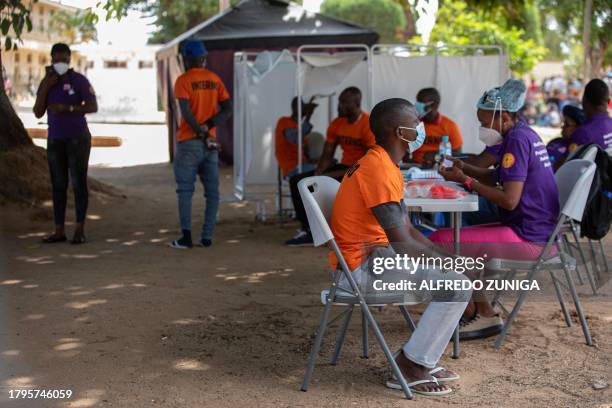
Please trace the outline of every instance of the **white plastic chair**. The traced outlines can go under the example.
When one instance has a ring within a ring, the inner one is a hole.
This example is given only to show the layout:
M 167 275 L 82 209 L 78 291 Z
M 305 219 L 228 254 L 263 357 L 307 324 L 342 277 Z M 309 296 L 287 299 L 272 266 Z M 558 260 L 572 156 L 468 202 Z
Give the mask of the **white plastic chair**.
M 553 272 L 555 270 L 563 270 L 583 331 L 587 345 L 592 345 L 592 340 L 584 312 L 570 273 L 571 269 L 575 268 L 575 260 L 562 250 L 564 241 L 558 237 L 562 227 L 569 220 L 581 222 L 586 202 L 596 169 L 595 163 L 580 159 L 565 162 L 554 176 L 558 186 L 561 211 L 553 232 L 537 260 L 533 261 L 520 261 L 508 259 L 490 259 L 486 266 L 489 271 L 508 271 L 505 278 L 510 279 L 514 277 L 519 270 L 527 271 L 527 280 L 531 283 L 540 269 L 548 269 L 553 282 L 566 324 L 570 328 L 571 322 L 560 288 L 560 283 Z M 500 347 L 516 315 L 519 311 L 527 296 L 529 290 L 521 290 L 518 298 L 511 312 L 509 313 L 501 333 L 496 340 L 495 347 Z M 503 310 L 508 312 L 499 301 L 500 293 L 498 291 L 493 302 L 498 304 Z M 558 254 L 552 251 L 554 244 L 557 248 Z
M 304 204 L 315 246 L 327 244 L 334 251 L 342 271 L 335 273 L 333 282 L 329 290 L 322 293 L 324 308 L 323 313 L 312 349 L 309 358 L 301 390 L 307 391 L 321 345 L 328 323 L 331 306 L 341 304 L 349 306 L 340 330 L 331 363 L 335 364 L 342 346 L 354 305 L 360 305 L 363 318 L 362 325 L 363 329 L 367 334 L 367 325 L 370 325 L 391 367 L 394 374 L 399 380 L 403 391 L 407 399 L 412 399 L 412 394 L 376 322 L 371 313 L 367 303 L 359 289 L 329 227 L 331 219 L 333 205 L 340 183 L 332 178 L 324 176 L 316 176 L 303 179 L 297 184 Z M 338 285 L 341 275 L 344 274 L 352 289 L 353 293 L 337 293 Z M 408 316 L 404 315 L 410 325 L 412 321 Z M 364 341 L 364 349 L 368 343 Z M 413 324 L 410 329 L 414 330 Z

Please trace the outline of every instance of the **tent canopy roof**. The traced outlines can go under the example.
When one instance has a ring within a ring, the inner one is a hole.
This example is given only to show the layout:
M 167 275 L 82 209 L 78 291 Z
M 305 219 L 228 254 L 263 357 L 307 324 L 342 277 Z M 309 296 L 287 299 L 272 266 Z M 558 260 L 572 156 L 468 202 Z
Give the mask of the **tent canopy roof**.
M 184 40 L 202 40 L 209 50 L 279 49 L 295 47 L 305 44 L 353 44 L 358 43 L 371 45 L 377 42 L 379 36 L 375 31 L 324 15 L 307 11 L 299 5 L 279 0 L 243 0 L 238 4 L 211 18 L 182 34 L 163 46 L 156 55 L 158 59 L 176 54 Z

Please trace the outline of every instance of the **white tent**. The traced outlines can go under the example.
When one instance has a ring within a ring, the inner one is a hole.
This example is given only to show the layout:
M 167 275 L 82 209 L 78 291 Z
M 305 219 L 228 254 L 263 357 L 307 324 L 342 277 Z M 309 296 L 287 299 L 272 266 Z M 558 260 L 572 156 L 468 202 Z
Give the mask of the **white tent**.
M 486 89 L 500 85 L 509 77 L 508 60 L 501 47 L 409 47 L 402 45 L 376 45 L 371 48 L 359 45 L 329 47 L 341 52 L 333 52 L 320 46 L 301 46 L 295 55 L 287 51 L 273 54 L 236 53 L 234 61 L 234 171 L 235 195 L 242 200 L 249 195 L 250 185 L 277 185 L 277 164 L 274 153 L 274 130 L 278 117 L 290 115 L 290 100 L 297 95 L 308 98 L 316 94 L 318 106 L 312 119 L 315 131 L 325 134 L 327 126 L 336 114 L 337 94 L 347 86 L 357 86 L 363 92 L 363 110 L 369 110 L 379 101 L 393 97 L 401 97 L 414 102 L 417 91 L 425 87 L 436 87 L 442 95 L 441 111 L 458 123 L 464 138 L 463 152 L 478 153 L 484 148 L 477 138 L 476 101 Z

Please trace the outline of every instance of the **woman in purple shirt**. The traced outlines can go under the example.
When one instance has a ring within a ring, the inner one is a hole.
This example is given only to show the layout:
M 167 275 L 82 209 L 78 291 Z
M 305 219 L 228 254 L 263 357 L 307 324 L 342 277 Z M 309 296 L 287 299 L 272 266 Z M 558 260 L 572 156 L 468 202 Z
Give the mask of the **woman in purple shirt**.
M 38 88 L 36 101 L 33 110 L 37 118 L 41 118 L 47 112 L 48 131 L 47 154 L 52 185 L 55 227 L 55 232 L 43 239 L 43 243 L 54 243 L 67 241 L 64 228 L 69 174 L 71 180 L 75 198 L 76 220 L 76 228 L 71 243 L 80 244 L 85 242 L 84 225 L 88 203 L 87 173 L 91 142 L 85 114 L 97 112 L 96 96 L 93 89 L 86 77 L 69 69 L 71 51 L 66 44 L 58 43 L 53 46 L 51 52 L 52 65 L 46 68 L 46 74 Z
M 561 132 L 562 137 L 553 139 L 547 144 L 546 148 L 555 171 L 564 163 L 569 153 L 570 140 L 577 129 L 584 124 L 586 117 L 583 110 L 578 107 L 571 105 L 566 105 L 563 109 L 563 124 Z
M 479 100 L 477 115 L 481 125 L 479 132 L 481 140 L 486 140 L 488 145 L 493 146 L 501 142 L 499 166 L 495 169 L 480 168 L 455 160 L 453 166 L 439 170 L 444 179 L 464 184 L 469 191 L 474 191 L 499 207 L 500 223 L 487 225 L 463 228 L 461 234 L 462 248 L 476 256 L 501 257 L 515 259 L 535 259 L 540 255 L 542 248 L 552 233 L 559 214 L 559 193 L 545 146 L 541 139 L 517 113 L 524 103 L 526 89 L 522 81 L 508 80 L 503 86 L 486 92 Z M 483 338 L 499 333 L 503 325 L 502 320 L 485 298 L 477 296 L 478 301 L 472 301 L 466 310 L 460 329 L 460 337 L 464 339 Z M 453 230 L 443 229 L 435 232 L 429 237 L 433 241 L 447 245 L 453 242 Z

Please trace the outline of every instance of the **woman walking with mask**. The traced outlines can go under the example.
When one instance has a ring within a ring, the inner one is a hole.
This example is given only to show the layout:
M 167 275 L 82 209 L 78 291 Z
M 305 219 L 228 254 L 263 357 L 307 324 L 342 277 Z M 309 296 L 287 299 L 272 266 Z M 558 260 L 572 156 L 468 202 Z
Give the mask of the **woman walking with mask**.
M 63 242 L 67 240 L 64 228 L 68 181 L 70 175 L 75 198 L 76 226 L 71 244 L 80 244 L 85 242 L 84 226 L 88 204 L 87 172 L 91 143 L 91 137 L 85 117 L 87 113 L 97 112 L 97 103 L 95 93 L 86 77 L 69 68 L 71 52 L 67 44 L 57 43 L 51 49 L 52 66 L 46 67 L 46 74 L 38 88 L 36 101 L 33 110 L 37 118 L 41 118 L 46 112 L 48 125 L 47 154 L 52 184 L 55 232 L 43 239 L 43 243 L 52 243 Z
M 440 174 L 447 180 L 461 183 L 470 191 L 474 191 L 499 207 L 500 223 L 462 228 L 460 236 L 464 255 L 498 257 L 513 259 L 536 259 L 552 233 L 559 213 L 559 194 L 545 145 L 541 139 L 517 113 L 524 103 L 526 88 L 522 81 L 508 80 L 502 87 L 489 90 L 477 102 L 477 116 L 480 123 L 479 137 L 488 147 L 500 144 L 499 165 L 495 170 L 476 167 L 453 159 L 454 166 L 440 169 Z M 476 300 L 471 301 L 466 309 L 460 329 L 460 338 L 465 339 L 484 338 L 501 332 L 503 323 L 490 304 L 481 294 L 475 293 Z M 429 237 L 434 242 L 449 246 L 453 241 L 453 230 L 441 228 Z

